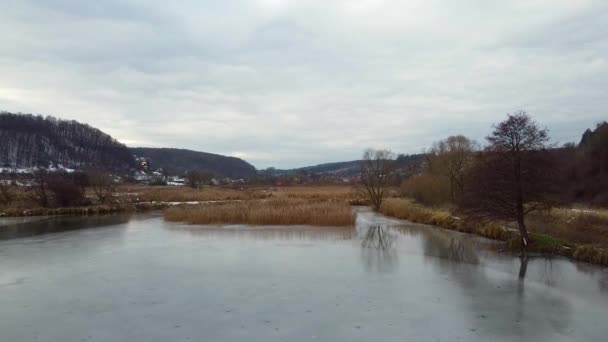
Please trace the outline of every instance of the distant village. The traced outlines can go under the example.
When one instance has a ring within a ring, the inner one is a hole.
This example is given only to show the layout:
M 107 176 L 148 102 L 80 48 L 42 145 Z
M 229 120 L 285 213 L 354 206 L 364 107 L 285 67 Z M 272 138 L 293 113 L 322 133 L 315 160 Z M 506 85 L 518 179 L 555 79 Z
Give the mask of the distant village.
M 344 175 L 328 172 L 299 172 L 291 174 L 279 174 L 270 172 L 262 169 L 255 178 L 240 178 L 218 177 L 211 175 L 207 181 L 207 185 L 224 186 L 251 184 L 260 184 L 281 186 L 288 185 L 323 184 L 329 184 L 344 185 L 353 184 L 360 179 L 360 175 Z M 112 176 L 115 183 L 124 183 L 155 186 L 183 186 L 188 185 L 187 174 L 178 175 L 167 172 L 162 168 L 155 168 L 149 159 L 142 157 L 135 156 L 136 166 L 130 173 Z M 82 171 L 52 163 L 47 167 L 43 168 L 33 167 L 23 168 L 7 166 L 0 168 L 0 184 L 22 186 L 28 187 L 32 185 L 34 174 L 40 170 L 53 173 L 60 172 L 71 173 Z

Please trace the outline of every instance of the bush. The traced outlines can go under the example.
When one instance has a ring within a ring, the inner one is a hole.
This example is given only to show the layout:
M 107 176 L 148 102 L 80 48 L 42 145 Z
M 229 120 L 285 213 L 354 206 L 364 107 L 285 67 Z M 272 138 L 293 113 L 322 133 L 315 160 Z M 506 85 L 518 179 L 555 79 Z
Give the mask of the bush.
M 77 206 L 85 204 L 86 179 L 80 174 L 73 174 L 61 173 L 59 174 L 50 174 L 47 182 L 48 190 L 52 197 L 54 206 L 63 207 Z
M 592 246 L 584 245 L 582 246 L 578 246 L 575 250 L 573 255 L 576 260 L 578 260 L 598 264 L 604 265 L 608 265 L 608 250 L 604 250 Z
M 413 198 L 421 204 L 435 206 L 447 204 L 450 202 L 450 187 L 449 182 L 446 177 L 425 173 L 410 178 L 402 183 L 401 189 L 402 195 Z
M 0 205 L 8 205 L 10 204 L 14 201 L 15 197 L 14 189 L 8 184 L 3 183 L 2 179 L 1 181 L 0 179 Z

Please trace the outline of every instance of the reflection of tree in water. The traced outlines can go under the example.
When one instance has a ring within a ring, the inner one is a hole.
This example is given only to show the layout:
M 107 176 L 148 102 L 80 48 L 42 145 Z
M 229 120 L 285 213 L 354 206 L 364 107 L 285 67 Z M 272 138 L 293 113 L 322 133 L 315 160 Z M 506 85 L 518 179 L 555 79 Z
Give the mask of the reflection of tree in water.
M 526 291 L 526 277 L 528 269 L 528 259 L 520 259 L 518 273 L 505 277 L 503 273 L 493 272 L 491 277 L 481 263 L 473 244 L 465 239 L 435 232 L 422 232 L 425 255 L 437 257 L 427 259 L 439 268 L 442 273 L 447 275 L 447 279 L 459 285 L 470 300 L 472 329 L 480 333 L 487 331 L 494 335 L 532 338 L 537 334 L 542 334 L 548 330 L 562 333 L 567 331 L 571 319 L 570 314 L 571 309 L 569 304 L 566 300 L 550 291 L 535 291 L 531 293 Z M 546 265 L 545 272 L 551 272 L 552 268 Z M 552 279 L 551 275 L 545 275 L 545 279 Z
M 131 214 L 108 214 L 106 215 L 78 216 L 58 216 L 45 219 L 6 225 L 0 229 L 0 240 L 19 238 L 47 234 L 92 228 L 112 226 L 126 223 L 133 218 Z
M 417 226 L 402 226 L 399 231 L 405 233 L 415 236 L 422 236 L 423 250 L 425 255 L 438 258 L 437 262 L 443 264 L 447 267 L 452 264 L 458 263 L 479 264 L 479 258 L 476 251 L 478 247 L 475 243 L 464 239 L 464 235 L 456 235 L 452 232 L 448 232 L 436 229 L 421 229 Z
M 585 263 L 575 263 L 577 271 L 579 271 L 589 275 L 595 278 L 597 278 L 598 284 L 599 289 L 603 292 L 608 292 L 608 271 L 604 268 L 589 264 Z
M 356 235 L 356 231 L 351 227 L 326 227 L 298 226 L 294 227 L 278 226 L 250 226 L 244 225 L 231 228 L 226 228 L 226 226 L 213 226 L 211 225 L 203 227 L 195 225 L 178 225 L 170 224 L 169 229 L 186 233 L 203 238 L 228 238 L 246 240 L 273 240 L 292 241 L 296 242 L 303 241 L 315 241 L 319 240 L 340 241 L 352 240 Z
M 389 227 L 384 227 L 380 225 L 372 225 L 366 231 L 362 241 L 362 257 L 365 268 L 369 271 L 387 272 L 395 269 L 398 263 L 398 255 L 394 247 L 395 246 L 396 238 L 395 232 Z
M 522 281 L 519 283 L 523 284 L 523 280 L 524 280 L 527 272 L 528 260 L 528 258 L 526 257 L 520 257 L 520 265 L 518 275 L 519 279 L 521 279 Z

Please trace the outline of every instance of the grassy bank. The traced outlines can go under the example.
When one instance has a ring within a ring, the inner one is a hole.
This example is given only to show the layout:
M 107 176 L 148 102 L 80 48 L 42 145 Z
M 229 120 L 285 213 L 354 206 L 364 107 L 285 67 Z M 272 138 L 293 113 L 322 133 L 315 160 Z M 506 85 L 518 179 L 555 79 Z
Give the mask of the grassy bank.
M 287 200 L 283 199 L 273 199 L 273 200 L 218 203 L 195 206 L 182 206 L 170 208 L 165 211 L 164 216 L 167 221 L 180 222 L 191 224 L 240 224 L 263 225 L 305 225 L 328 226 L 350 226 L 355 224 L 355 217 L 349 204 L 344 201 L 312 200 L 296 199 Z
M 536 213 L 530 216 L 528 224 L 530 233 L 530 240 L 529 250 L 535 252 L 560 255 L 571 257 L 576 260 L 604 265 L 608 265 L 608 215 L 565 209 L 557 209 L 549 212 Z M 381 208 L 381 212 L 385 215 L 418 223 L 434 225 L 448 229 L 475 234 L 492 239 L 505 241 L 507 246 L 514 250 L 519 250 L 519 240 L 518 233 L 510 223 L 479 223 L 456 217 L 447 209 L 426 207 L 407 199 L 387 199 Z
M 140 212 L 154 210 L 158 210 L 166 208 L 167 204 L 159 202 L 153 202 L 151 203 L 132 203 L 109 205 L 97 205 L 78 207 L 45 208 L 37 207 L 29 209 L 17 208 L 7 208 L 0 210 L 0 217 L 15 217 L 38 216 L 80 215 L 84 216 L 89 215 L 96 215 L 126 212 Z

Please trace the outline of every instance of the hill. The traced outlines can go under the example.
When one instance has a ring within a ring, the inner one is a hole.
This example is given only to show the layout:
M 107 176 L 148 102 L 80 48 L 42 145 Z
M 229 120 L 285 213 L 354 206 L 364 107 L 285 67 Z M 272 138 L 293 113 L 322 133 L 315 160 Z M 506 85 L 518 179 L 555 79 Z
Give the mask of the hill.
M 127 147 L 101 131 L 88 125 L 74 121 L 62 120 L 49 116 L 45 117 L 18 113 L 0 112 L 0 167 L 20 168 L 43 167 L 52 167 L 77 168 L 93 167 L 108 170 L 128 170 L 135 165 L 134 159 Z
M 247 178 L 254 177 L 257 173 L 255 167 L 243 160 L 238 158 L 209 153 L 183 149 L 169 148 L 146 148 L 139 147 L 135 148 L 129 148 L 130 152 L 135 156 L 139 158 L 144 158 L 149 162 L 152 169 L 162 168 L 169 174 L 183 174 L 191 170 L 196 170 L 209 172 L 218 177 L 241 178 Z
M 274 169 L 272 168 L 260 171 L 263 174 L 274 176 L 284 176 L 307 175 L 311 175 L 312 174 L 320 176 L 351 177 L 357 176 L 360 174 L 361 160 L 355 160 L 351 161 L 326 163 L 317 165 L 291 169 Z M 423 154 L 404 155 L 402 154 L 395 159 L 395 166 L 398 171 L 417 167 L 423 162 L 424 156 Z

